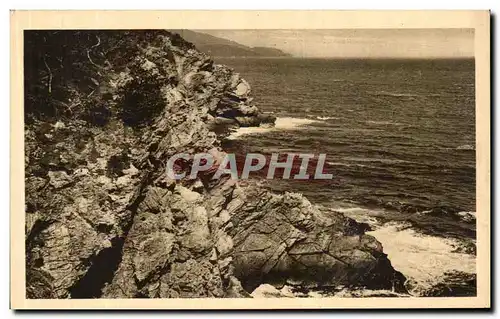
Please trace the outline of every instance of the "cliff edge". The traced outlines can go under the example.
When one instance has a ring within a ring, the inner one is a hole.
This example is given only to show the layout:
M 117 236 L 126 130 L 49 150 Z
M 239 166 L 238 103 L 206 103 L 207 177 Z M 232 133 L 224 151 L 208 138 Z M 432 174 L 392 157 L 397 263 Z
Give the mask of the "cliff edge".
M 222 154 L 219 125 L 251 126 L 274 120 L 262 115 L 252 103 L 249 84 L 228 68 L 217 64 L 179 36 L 165 31 L 26 31 L 25 36 L 25 149 L 27 298 L 91 298 L 246 297 L 263 282 L 280 287 L 286 283 L 300 287 L 330 287 L 341 286 L 404 291 L 404 276 L 393 269 L 379 242 L 371 236 L 364 234 L 364 227 L 339 213 L 322 213 L 300 194 L 274 195 L 254 185 L 242 187 L 225 176 L 215 182 L 204 175 L 196 180 L 172 180 L 166 174 L 165 163 L 173 154 L 180 153 L 214 152 Z

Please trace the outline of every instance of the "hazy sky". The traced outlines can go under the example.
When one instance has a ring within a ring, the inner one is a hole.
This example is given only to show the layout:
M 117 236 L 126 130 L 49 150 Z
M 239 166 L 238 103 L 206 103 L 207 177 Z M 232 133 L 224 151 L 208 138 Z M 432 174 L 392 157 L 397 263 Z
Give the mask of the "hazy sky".
M 197 30 L 197 31 L 232 40 L 251 47 L 260 46 L 272 47 L 280 49 L 295 56 L 304 57 L 470 57 L 474 56 L 474 29 L 344 29 L 342 30 Z

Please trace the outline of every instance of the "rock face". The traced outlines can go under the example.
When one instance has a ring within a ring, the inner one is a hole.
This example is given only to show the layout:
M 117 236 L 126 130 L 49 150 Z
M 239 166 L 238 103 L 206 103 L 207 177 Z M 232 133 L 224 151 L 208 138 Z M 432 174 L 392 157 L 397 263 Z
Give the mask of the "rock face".
M 340 214 L 324 215 L 299 194 L 273 195 L 254 185 L 243 188 L 225 176 L 216 182 L 203 175 L 197 180 L 170 180 L 165 171 L 165 162 L 175 153 L 222 152 L 216 128 L 222 119 L 233 125 L 257 125 L 274 120 L 263 116 L 252 103 L 249 85 L 229 68 L 214 64 L 210 58 L 179 37 L 164 31 L 34 31 L 26 33 L 25 53 L 26 244 L 27 298 L 87 298 L 250 297 L 249 293 L 263 282 L 278 286 L 286 283 L 309 287 L 344 285 L 403 291 L 404 277 L 393 268 L 376 239 L 364 234 L 360 225 Z
M 244 192 L 251 195 L 240 201 L 245 203 L 241 208 L 233 212 L 230 220 L 235 226 L 228 231 L 234 242 L 233 256 L 236 276 L 242 281 L 243 287 L 252 290 L 262 282 L 266 282 L 281 286 L 287 284 L 309 288 L 345 286 L 353 285 L 375 289 L 392 289 L 403 291 L 404 277 L 393 270 L 383 251 L 380 243 L 373 237 L 365 234 L 361 225 L 340 214 L 323 214 L 300 194 L 286 193 L 280 196 L 257 190 L 249 190 Z
M 276 48 L 258 47 L 249 47 L 233 41 L 218 37 L 213 36 L 205 33 L 188 30 L 171 30 L 171 32 L 176 33 L 188 41 L 196 45 L 197 49 L 213 57 L 290 57 L 290 55 Z

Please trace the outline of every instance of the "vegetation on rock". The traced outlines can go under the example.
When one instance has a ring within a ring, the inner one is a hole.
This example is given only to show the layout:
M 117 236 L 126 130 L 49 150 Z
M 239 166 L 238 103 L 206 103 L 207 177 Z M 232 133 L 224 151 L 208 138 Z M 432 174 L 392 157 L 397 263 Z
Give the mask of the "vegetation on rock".
M 191 154 L 209 151 L 224 154 L 214 128 L 221 117 L 236 125 L 256 125 L 273 119 L 264 117 L 252 103 L 249 85 L 229 68 L 219 65 L 178 36 L 165 31 L 25 31 L 25 125 L 27 298 L 244 297 L 261 282 L 280 284 L 287 279 L 307 286 L 344 285 L 403 290 L 404 277 L 394 269 L 374 238 L 365 234 L 356 222 L 341 215 L 322 216 L 307 200 L 296 194 L 272 195 L 254 185 L 244 189 L 224 177 L 216 182 L 168 179 L 164 165 L 169 157 L 180 152 Z

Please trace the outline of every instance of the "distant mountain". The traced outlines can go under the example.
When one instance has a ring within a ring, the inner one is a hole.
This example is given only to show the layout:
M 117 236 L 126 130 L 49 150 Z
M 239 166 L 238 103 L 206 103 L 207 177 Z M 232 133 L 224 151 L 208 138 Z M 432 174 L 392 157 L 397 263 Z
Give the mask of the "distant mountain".
M 249 47 L 230 40 L 225 39 L 202 33 L 189 30 L 168 30 L 178 34 L 186 40 L 194 44 L 197 49 L 213 57 L 285 57 L 292 56 L 276 48 L 260 47 Z

